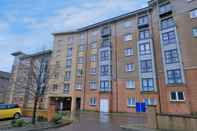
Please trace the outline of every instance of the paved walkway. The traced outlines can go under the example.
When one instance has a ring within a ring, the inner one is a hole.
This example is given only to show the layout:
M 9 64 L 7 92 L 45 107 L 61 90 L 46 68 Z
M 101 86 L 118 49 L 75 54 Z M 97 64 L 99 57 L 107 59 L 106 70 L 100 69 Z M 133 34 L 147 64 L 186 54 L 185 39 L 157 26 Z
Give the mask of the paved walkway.
M 67 126 L 57 129 L 52 129 L 48 131 L 122 131 L 124 130 L 120 128 L 120 125 L 131 123 L 137 124 L 138 123 L 144 123 L 145 121 L 145 119 L 143 117 L 134 115 L 134 116 L 129 115 L 129 116 L 126 114 L 108 114 L 90 113 L 79 113 L 74 116 L 75 120 L 72 125 Z

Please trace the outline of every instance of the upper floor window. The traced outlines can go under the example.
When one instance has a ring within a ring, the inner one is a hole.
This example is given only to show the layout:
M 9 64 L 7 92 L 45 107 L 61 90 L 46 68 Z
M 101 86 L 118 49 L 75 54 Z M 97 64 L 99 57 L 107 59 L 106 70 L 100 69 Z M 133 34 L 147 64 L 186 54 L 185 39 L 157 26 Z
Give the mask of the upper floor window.
M 110 72 L 110 66 L 108 65 L 101 65 L 101 76 L 105 76 L 109 74 Z
M 128 102 L 128 107 L 135 107 L 136 105 L 136 98 L 134 97 L 130 97 L 129 96 L 128 100 L 127 104 Z
M 90 82 L 89 80 L 89 85 L 90 89 L 96 89 L 97 88 L 96 85 L 96 80 L 91 80 Z
M 142 91 L 153 91 L 154 89 L 154 83 L 153 78 L 145 78 L 143 79 L 142 80 Z
M 147 28 L 146 30 L 143 30 L 139 32 L 139 39 L 142 40 L 149 39 L 150 37 L 150 32 Z
M 54 84 L 53 87 L 52 91 L 56 91 L 58 89 L 58 85 L 56 84 Z
M 126 88 L 130 89 L 134 89 L 135 87 L 135 81 L 133 80 L 127 80 Z
M 176 36 L 175 31 L 169 31 L 171 32 L 166 32 L 162 34 L 162 38 L 163 42 L 165 45 L 170 44 L 175 44 L 176 42 Z
M 100 89 L 105 91 L 106 89 L 106 91 L 110 89 L 111 89 L 111 81 L 107 80 L 101 80 L 100 83 Z
M 111 46 L 111 37 L 110 36 L 107 36 L 103 37 L 101 45 L 101 47 L 106 47 Z
M 162 14 L 168 12 L 172 10 L 171 4 L 169 3 L 168 3 L 161 5 L 159 8 L 159 13 Z
M 80 40 L 85 40 L 85 35 L 86 34 L 82 33 L 80 35 Z
M 179 62 L 179 58 L 177 49 L 175 49 L 171 50 L 165 51 L 165 58 L 166 64 L 178 63 Z
M 170 95 L 170 101 L 184 101 L 185 99 L 184 92 L 178 91 L 180 92 L 171 92 Z
M 90 43 L 90 48 L 93 49 L 97 47 L 97 42 L 94 42 Z
M 140 62 L 141 66 L 141 72 L 143 73 L 152 72 L 152 60 L 143 60 Z
M 83 64 L 84 62 L 84 57 L 78 57 L 78 64 Z
M 132 40 L 132 34 L 130 33 L 126 34 L 124 36 L 124 41 L 126 42 Z
M 73 44 L 74 40 L 74 36 L 68 36 L 67 42 L 69 43 L 67 44 Z
M 126 64 L 125 67 L 125 71 L 128 72 L 134 71 L 134 64 Z
M 79 52 L 83 52 L 85 50 L 85 46 L 83 45 L 79 45 Z
M 71 68 L 72 64 L 72 59 L 66 59 L 66 68 Z
M 65 84 L 64 85 L 64 94 L 68 94 L 69 92 L 70 86 L 71 85 L 67 83 Z
M 71 71 L 66 71 L 65 75 L 65 79 L 66 81 L 70 80 L 71 76 Z
M 72 48 L 67 48 L 67 57 L 71 57 L 72 55 Z
M 190 17 L 193 18 L 197 18 L 197 9 L 192 9 L 194 10 L 190 11 Z
M 192 29 L 192 33 L 193 37 L 197 37 L 197 27 L 196 27 Z
M 150 55 L 151 54 L 151 50 L 150 43 L 148 42 L 146 43 L 141 43 L 139 46 L 140 55 L 142 56 L 145 55 Z
M 123 24 L 124 27 L 127 28 L 132 26 L 132 22 L 128 20 L 129 21 L 125 21 Z
M 91 55 L 90 58 L 91 63 L 92 62 L 96 62 L 96 55 Z
M 97 68 L 93 67 L 91 68 L 90 69 L 90 74 L 92 75 L 96 75 L 96 69 Z
M 161 29 L 167 29 L 175 26 L 175 22 L 173 18 L 171 17 L 166 19 L 165 19 L 161 21 Z
M 101 56 L 101 61 L 104 61 L 109 60 L 110 56 L 108 55 L 110 55 L 110 51 L 108 50 L 104 50 L 99 53 L 101 53 L 100 58 Z
M 76 72 L 78 77 L 82 77 L 83 73 L 83 69 L 77 69 L 77 71 Z
M 149 23 L 149 20 L 148 15 L 144 15 L 146 16 L 142 16 L 138 18 L 138 25 L 145 25 Z
M 124 49 L 124 55 L 127 56 L 132 56 L 133 54 L 133 49 L 131 48 L 128 48 Z
M 180 69 L 176 69 L 174 70 L 168 70 L 167 73 L 168 84 L 181 84 L 183 82 L 182 79 L 181 70 Z
M 81 82 L 77 82 L 75 85 L 75 89 L 80 90 L 82 89 L 82 83 Z

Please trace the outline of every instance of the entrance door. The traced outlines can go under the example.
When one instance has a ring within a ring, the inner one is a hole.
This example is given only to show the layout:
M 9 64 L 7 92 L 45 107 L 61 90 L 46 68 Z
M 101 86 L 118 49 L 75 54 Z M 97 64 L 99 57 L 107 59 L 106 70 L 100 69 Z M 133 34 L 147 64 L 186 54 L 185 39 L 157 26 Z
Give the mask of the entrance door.
M 81 99 L 82 98 L 78 97 L 76 99 L 76 111 L 80 111 L 81 107 Z
M 100 102 L 100 112 L 105 112 L 105 113 L 109 112 L 109 100 L 107 99 L 101 99 Z

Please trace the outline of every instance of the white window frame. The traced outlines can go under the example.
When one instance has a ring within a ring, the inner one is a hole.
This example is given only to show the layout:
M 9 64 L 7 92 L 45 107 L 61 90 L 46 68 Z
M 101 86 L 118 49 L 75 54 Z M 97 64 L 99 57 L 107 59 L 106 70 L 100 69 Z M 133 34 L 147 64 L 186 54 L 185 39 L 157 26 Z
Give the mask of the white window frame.
M 129 89 L 135 89 L 135 81 L 133 80 L 127 80 L 126 83 L 126 88 Z
M 190 18 L 192 19 L 197 18 L 197 8 L 190 11 Z
M 96 106 L 96 97 L 91 97 L 89 101 L 89 105 L 94 106 Z
M 134 64 L 130 63 L 128 64 L 126 64 L 125 67 L 125 71 L 127 72 L 131 72 L 135 70 Z
M 192 36 L 196 38 L 197 36 L 197 27 L 193 27 L 195 28 L 192 28 Z
M 124 35 L 124 42 L 127 42 L 132 40 L 132 33 L 128 33 Z
M 124 54 L 126 57 L 131 56 L 135 53 L 133 53 L 133 48 L 128 48 L 124 49 Z
M 136 107 L 136 103 L 137 101 L 136 97 L 128 97 L 127 102 L 127 106 L 130 107 Z
M 76 91 L 77 90 L 81 90 L 82 88 L 82 83 L 76 83 L 75 86 Z
M 90 89 L 95 89 L 93 90 L 97 89 L 97 87 L 96 80 L 91 80 L 90 82 L 89 80 L 89 85 Z M 94 84 L 93 85 L 93 83 L 94 83 Z
M 185 93 L 182 91 L 173 91 L 169 93 L 170 101 L 173 102 L 184 102 L 185 100 Z M 179 100 L 178 96 L 178 92 L 182 92 L 183 94 L 183 100 Z M 176 98 L 177 99 L 173 100 L 171 94 L 172 92 L 176 93 Z
M 132 21 L 130 20 L 125 21 L 123 22 L 123 26 L 124 28 L 128 28 L 132 26 Z

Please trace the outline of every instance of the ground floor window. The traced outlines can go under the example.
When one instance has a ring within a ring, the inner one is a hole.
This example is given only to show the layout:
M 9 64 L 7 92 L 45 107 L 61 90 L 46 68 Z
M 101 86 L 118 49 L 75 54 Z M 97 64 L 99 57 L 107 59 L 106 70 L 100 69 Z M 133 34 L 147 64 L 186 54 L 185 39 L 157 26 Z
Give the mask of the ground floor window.
M 128 107 L 135 107 L 136 105 L 136 98 L 134 97 L 129 97 L 128 100 Z
M 91 106 L 96 106 L 96 97 L 91 97 L 89 103 Z
M 175 92 L 171 92 L 170 95 L 170 101 L 184 101 L 185 99 L 184 92 L 180 92 L 182 91 L 178 92 L 174 91 Z

